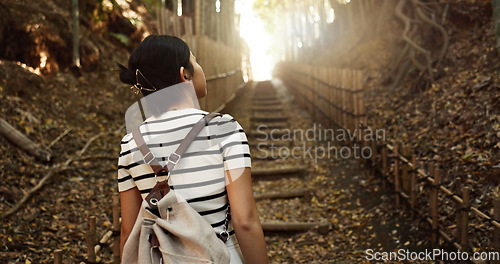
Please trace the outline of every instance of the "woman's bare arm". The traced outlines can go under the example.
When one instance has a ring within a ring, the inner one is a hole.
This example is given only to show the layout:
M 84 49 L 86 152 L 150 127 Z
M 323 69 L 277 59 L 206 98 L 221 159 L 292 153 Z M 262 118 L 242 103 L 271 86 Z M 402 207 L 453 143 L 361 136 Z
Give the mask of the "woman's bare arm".
M 256 206 L 253 194 L 250 168 L 227 170 L 227 189 L 231 210 L 231 217 L 236 236 L 238 241 L 246 263 L 251 264 L 255 263 L 260 264 L 268 263 L 267 251 L 263 233 Z
M 136 221 L 137 216 L 142 202 L 142 198 L 138 189 L 136 187 L 120 193 L 121 211 L 122 222 L 121 223 L 120 244 L 120 248 L 121 256 L 123 253 L 123 247 L 131 232 Z

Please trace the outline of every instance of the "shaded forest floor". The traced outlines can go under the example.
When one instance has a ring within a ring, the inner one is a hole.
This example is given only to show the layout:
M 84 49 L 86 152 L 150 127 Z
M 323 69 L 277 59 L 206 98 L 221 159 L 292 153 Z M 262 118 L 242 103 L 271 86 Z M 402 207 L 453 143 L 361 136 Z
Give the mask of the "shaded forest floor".
M 0 156 L 0 182 L 0 210 L 2 214 L 11 208 L 46 175 L 55 171 L 47 186 L 40 191 L 15 214 L 1 221 L 0 248 L 0 263 L 50 263 L 52 251 L 59 248 L 65 250 L 65 259 L 70 259 L 70 264 L 85 260 L 85 232 L 88 228 L 88 217 L 92 215 L 97 216 L 98 232 L 101 235 L 111 227 L 112 219 L 111 205 L 112 195 L 116 190 L 116 168 L 120 140 L 126 130 L 122 128 L 123 122 L 123 114 L 133 98 L 127 87 L 120 85 L 115 69 L 111 67 L 98 72 L 84 72 L 78 79 L 69 72 L 60 73 L 52 77 L 40 77 L 24 69 L 15 63 L 6 61 L 0 61 L 0 72 L 4 73 L 0 83 L 1 117 L 43 147 L 48 148 L 52 141 L 69 129 L 69 132 L 51 147 L 52 161 L 47 164 L 39 162 L 7 141 L 4 137 L 0 137 Z M 58 172 L 56 167 L 77 154 L 85 145 L 89 138 L 104 133 L 92 143 L 82 157 L 74 159 L 68 170 Z
M 0 137 L 0 212 L 4 213 L 11 208 L 56 165 L 64 162 L 84 147 L 88 139 L 103 132 L 108 132 L 93 142 L 83 156 L 72 163 L 69 170 L 55 173 L 50 182 L 15 214 L 0 222 L 0 263 L 51 263 L 51 251 L 62 248 L 69 263 L 83 262 L 85 255 L 85 232 L 89 215 L 97 216 L 99 237 L 111 227 L 111 196 L 116 190 L 116 165 L 120 140 L 125 130 L 121 129 L 124 111 L 134 100 L 133 94 L 118 81 L 115 62 L 125 63 L 128 51 L 119 41 L 88 30 L 83 33 L 89 41 L 83 45 L 89 67 L 76 76 L 68 69 L 68 58 L 57 54 L 48 58 L 47 75 L 39 76 L 28 69 L 40 62 L 40 51 L 50 52 L 59 49 L 69 55 L 68 46 L 64 46 L 68 32 L 56 30 L 66 28 L 59 18 L 70 16 L 56 7 L 67 5 L 66 1 L 50 0 L 43 3 L 57 11 L 44 13 L 30 20 L 51 26 L 47 30 L 18 38 L 30 44 L 42 40 L 49 44 L 46 50 L 32 50 L 32 59 L 9 57 L 0 59 L 0 116 L 43 147 L 48 148 L 52 141 L 69 129 L 69 133 L 50 147 L 54 160 L 47 164 L 39 162 L 10 143 L 4 137 Z M 365 61 L 382 61 L 389 51 L 382 40 L 366 41 L 365 45 L 349 54 L 350 58 L 361 58 L 364 62 L 351 62 L 369 72 L 367 100 L 370 125 L 386 129 L 389 142 L 405 143 L 417 151 L 422 159 L 439 161 L 444 165 L 445 185 L 453 187 L 455 179 L 473 187 L 472 205 L 490 213 L 492 199 L 500 195 L 496 189 L 500 176 L 499 156 L 500 122 L 500 59 L 495 49 L 492 23 L 467 21 L 463 26 L 450 22 L 446 26 L 452 39 L 445 61 L 444 70 L 431 88 L 425 91 L 413 91 L 410 78 L 401 87 L 392 92 L 386 84 L 383 66 Z M 284 256 L 292 264 L 300 251 L 306 257 L 318 256 L 323 259 L 361 260 L 362 250 L 354 253 L 353 248 L 360 250 L 366 245 L 374 248 L 395 249 L 407 243 L 417 248 L 427 246 L 420 238 L 411 234 L 418 226 L 400 228 L 405 219 L 390 206 L 390 201 L 380 188 L 381 181 L 357 174 L 357 163 L 337 161 L 314 169 L 317 174 L 312 184 L 324 185 L 324 195 L 311 209 L 329 220 L 338 222 L 328 236 L 319 236 L 313 232 L 282 237 L 267 237 L 272 257 Z M 28 18 L 22 23 L 19 4 L 31 5 L 31 1 L 9 1 L 0 3 L 0 17 L 19 17 L 17 21 L 2 21 L 27 26 Z M 475 227 L 472 248 L 487 248 L 491 241 L 480 239 L 492 231 L 476 219 L 472 219 Z M 363 224 L 381 218 L 380 226 L 371 227 L 387 234 L 385 238 L 373 237 L 365 230 L 371 225 Z M 365 203 L 366 197 L 359 192 L 359 186 L 375 197 L 381 197 L 380 203 Z M 344 186 L 344 192 L 328 193 L 332 187 Z M 105 250 L 104 258 L 110 259 L 109 250 Z M 279 217 L 270 213 L 267 217 Z
M 442 185 L 460 194 L 457 190 L 465 186 L 471 186 L 471 205 L 488 214 L 492 215 L 493 201 L 500 196 L 500 57 L 495 47 L 494 27 L 492 22 L 491 5 L 489 1 L 450 1 L 448 14 L 443 25 L 449 37 L 450 42 L 441 67 L 434 70 L 435 79 L 430 88 L 425 88 L 421 72 L 415 68 L 410 68 L 406 76 L 398 87 L 391 86 L 396 77 L 390 70 L 394 59 L 398 56 L 405 44 L 399 36 L 386 36 L 371 33 L 377 31 L 373 28 L 367 28 L 361 38 L 348 39 L 338 46 L 346 49 L 326 49 L 319 62 L 322 65 L 359 69 L 365 71 L 365 107 L 367 114 L 367 122 L 370 127 L 385 130 L 387 142 L 411 149 L 424 164 L 424 170 L 430 162 L 435 162 L 441 170 Z M 470 245 L 473 250 L 487 251 L 491 249 L 492 243 L 491 236 L 492 226 L 478 217 L 471 215 L 471 236 Z M 454 222 L 457 212 L 455 203 L 443 195 L 439 197 L 444 204 L 440 209 L 443 227 L 449 229 L 449 233 L 454 234 L 456 227 Z M 420 43 L 441 41 L 441 38 L 423 40 L 419 39 Z M 419 208 L 427 207 L 427 199 L 421 199 Z M 440 240 L 441 246 L 447 244 Z M 396 27 L 396 22 L 392 26 Z
M 289 148 L 297 148 L 296 158 L 290 156 L 275 160 L 259 160 L 257 148 L 251 148 L 252 157 L 252 170 L 304 165 L 308 168 L 305 175 L 274 176 L 265 180 L 254 179 L 254 191 L 256 195 L 272 192 L 280 192 L 304 189 L 312 190 L 313 194 L 310 200 L 304 197 L 290 199 L 258 200 L 257 205 L 261 221 L 296 222 L 326 222 L 331 224 L 331 228 L 325 234 L 315 230 L 304 232 L 266 232 L 265 236 L 271 263 L 374 263 L 366 259 L 368 249 L 379 252 L 391 252 L 401 249 L 417 252 L 430 250 L 430 246 L 426 238 L 428 234 L 425 226 L 420 225 L 419 219 L 411 219 L 408 213 L 394 209 L 394 196 L 383 188 L 383 179 L 370 175 L 370 170 L 366 168 L 364 160 L 336 155 L 326 156 L 316 159 L 308 157 L 304 152 L 309 148 L 326 149 L 331 146 L 329 140 L 295 138 Z M 284 105 L 284 113 L 291 117 L 288 129 L 306 131 L 314 127 L 311 116 L 304 110 L 295 107 L 293 96 L 280 80 L 274 78 L 273 82 Z M 242 126 L 248 135 L 257 124 L 250 123 L 251 113 L 250 106 L 252 90 L 242 92 L 226 109 Z M 340 144 L 336 148 L 343 148 Z M 248 142 L 253 142 L 251 137 Z
M 116 190 L 116 168 L 120 140 L 126 130 L 121 128 L 124 122 L 123 113 L 134 100 L 134 95 L 119 81 L 116 62 L 126 63 L 129 52 L 123 44 L 109 34 L 113 26 L 125 21 L 119 12 L 101 10 L 94 1 L 80 0 L 82 47 L 82 71 L 76 72 L 70 69 L 71 39 L 67 22 L 70 18 L 70 2 L 55 0 L 40 2 L 7 0 L 0 3 L 0 30 L 6 38 L 1 39 L 0 78 L 0 117 L 45 149 L 49 149 L 52 155 L 51 162 L 45 163 L 38 161 L 15 146 L 4 137 L 0 137 L 0 211 L 2 215 L 15 206 L 26 193 L 39 183 L 42 178 L 49 174 L 53 175 L 45 186 L 21 207 L 18 212 L 7 218 L 2 218 L 0 224 L 0 263 L 52 263 L 52 252 L 56 249 L 63 249 L 67 263 L 78 263 L 85 260 L 85 232 L 88 228 L 88 217 L 92 215 L 97 217 L 99 237 L 111 227 L 112 218 L 111 207 L 112 195 Z M 91 143 L 80 158 L 77 154 L 91 138 L 98 135 L 97 139 Z M 102 12 L 101 22 L 92 19 L 93 9 Z M 68 169 L 62 171 L 57 167 L 73 157 Z M 54 141 L 59 135 L 65 135 L 59 141 Z M 26 10 L 38 10 L 21 15 Z M 131 29 L 125 25 L 121 29 Z

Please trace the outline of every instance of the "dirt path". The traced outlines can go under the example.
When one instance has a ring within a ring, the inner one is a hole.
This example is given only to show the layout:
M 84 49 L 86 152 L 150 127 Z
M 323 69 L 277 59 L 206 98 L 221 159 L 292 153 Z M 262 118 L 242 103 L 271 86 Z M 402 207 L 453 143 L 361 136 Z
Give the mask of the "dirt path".
M 401 249 L 407 249 L 413 252 L 423 251 L 429 246 L 425 240 L 425 233 L 418 230 L 405 213 L 399 213 L 392 207 L 392 195 L 383 190 L 381 180 L 370 176 L 367 169 L 363 168 L 361 161 L 353 158 L 349 159 L 321 157 L 319 150 L 334 146 L 334 142 L 330 142 L 296 137 L 290 146 L 274 149 L 274 154 L 283 158 L 259 160 L 260 153 L 254 145 L 256 139 L 252 137 L 258 124 L 251 121 L 255 114 L 251 110 L 254 106 L 251 99 L 255 94 L 255 84 L 253 89 L 241 92 L 233 103 L 224 110 L 234 116 L 243 127 L 248 136 L 252 154 L 252 170 L 273 169 L 303 165 L 307 167 L 306 175 L 292 175 L 268 178 L 264 180 L 254 177 L 254 189 L 256 196 L 266 193 L 297 190 L 305 188 L 313 191 L 312 198 L 302 197 L 287 199 L 265 199 L 257 201 L 261 222 L 326 222 L 332 224 L 327 232 L 323 233 L 318 230 L 312 230 L 305 232 L 266 232 L 266 239 L 270 258 L 273 263 L 368 263 L 366 250 L 371 249 L 375 252 L 389 252 Z M 272 80 L 282 104 L 281 108 L 290 118 L 287 128 L 293 131 L 307 131 L 315 126 L 307 113 L 294 107 L 293 99 L 279 80 Z M 285 152 L 286 147 L 291 151 L 297 147 L 295 158 Z M 269 116 L 276 115 L 272 111 Z

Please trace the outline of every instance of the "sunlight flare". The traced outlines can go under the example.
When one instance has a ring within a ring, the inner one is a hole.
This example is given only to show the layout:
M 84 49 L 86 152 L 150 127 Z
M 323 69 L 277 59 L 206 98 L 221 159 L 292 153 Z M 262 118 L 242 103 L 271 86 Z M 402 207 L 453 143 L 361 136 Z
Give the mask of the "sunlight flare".
M 253 0 L 249 1 L 244 1 L 240 0 L 236 2 L 236 12 L 241 15 L 240 24 L 240 36 L 245 40 L 249 47 L 250 53 L 250 63 L 254 80 L 266 80 L 271 78 L 271 73 L 275 63 L 270 51 L 272 40 L 270 34 L 266 31 L 264 23 L 257 15 L 253 10 Z

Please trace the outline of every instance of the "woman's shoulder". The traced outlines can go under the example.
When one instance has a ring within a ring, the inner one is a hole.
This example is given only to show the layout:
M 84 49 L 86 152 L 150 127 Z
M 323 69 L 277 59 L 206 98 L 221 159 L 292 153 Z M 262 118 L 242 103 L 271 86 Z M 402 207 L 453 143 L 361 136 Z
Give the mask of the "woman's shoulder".
M 122 137 L 122 138 L 120 142 L 122 146 L 123 145 L 128 144 L 132 139 L 132 133 L 128 133 L 126 134 Z
M 217 118 L 216 119 L 217 124 L 220 126 L 232 124 L 232 125 L 239 126 L 239 124 L 237 120 L 231 115 L 226 113 L 220 113 L 220 116 Z

